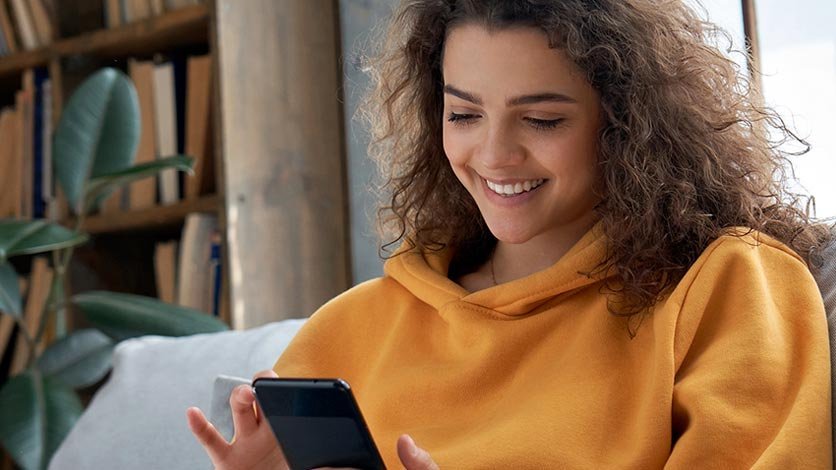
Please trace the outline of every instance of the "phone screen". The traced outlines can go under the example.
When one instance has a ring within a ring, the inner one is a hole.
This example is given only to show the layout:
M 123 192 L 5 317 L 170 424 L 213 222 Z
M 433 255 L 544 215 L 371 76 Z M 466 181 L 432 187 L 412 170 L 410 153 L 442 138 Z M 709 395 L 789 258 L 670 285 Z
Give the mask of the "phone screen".
M 384 469 L 385 467 L 347 383 L 339 379 L 310 379 L 258 378 L 253 385 L 257 401 L 268 421 L 281 447 L 290 467 L 295 470 L 322 467 L 349 467 L 365 469 Z

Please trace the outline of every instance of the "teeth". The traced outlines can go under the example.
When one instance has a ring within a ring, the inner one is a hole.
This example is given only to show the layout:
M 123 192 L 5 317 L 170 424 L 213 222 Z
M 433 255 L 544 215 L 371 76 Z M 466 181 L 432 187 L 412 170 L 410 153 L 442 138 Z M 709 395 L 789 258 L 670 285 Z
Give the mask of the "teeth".
M 537 179 L 535 180 L 529 180 L 521 183 L 501 185 L 492 182 L 488 180 L 485 180 L 489 188 L 496 193 L 502 195 L 515 195 L 530 191 L 542 184 L 546 180 L 542 179 Z

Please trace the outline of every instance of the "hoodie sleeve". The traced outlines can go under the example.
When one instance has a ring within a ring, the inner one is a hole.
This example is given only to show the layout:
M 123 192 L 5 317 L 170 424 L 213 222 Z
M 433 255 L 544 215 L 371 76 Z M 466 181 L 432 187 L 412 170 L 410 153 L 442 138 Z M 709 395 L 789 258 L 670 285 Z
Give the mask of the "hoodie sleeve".
M 724 237 L 712 246 L 684 299 L 678 321 L 675 347 L 676 369 L 672 407 L 672 450 L 665 468 L 675 469 L 742 468 L 782 469 L 789 468 L 832 468 L 830 363 L 827 328 L 822 300 L 811 274 L 795 253 L 779 243 L 770 240 L 757 243 L 751 238 Z

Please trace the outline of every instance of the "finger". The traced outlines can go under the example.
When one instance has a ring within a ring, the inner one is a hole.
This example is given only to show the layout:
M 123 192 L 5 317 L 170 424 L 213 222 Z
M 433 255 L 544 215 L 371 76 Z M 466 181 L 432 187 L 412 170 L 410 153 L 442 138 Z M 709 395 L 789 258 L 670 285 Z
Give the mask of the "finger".
M 249 385 L 240 385 L 234 389 L 230 396 L 230 407 L 236 436 L 246 436 L 251 434 L 257 430 L 259 422 L 255 414 L 254 405 L 255 398 L 252 389 Z
M 255 374 L 254 373 L 253 380 L 254 380 L 258 378 L 277 378 L 278 376 L 274 370 L 273 370 L 267 369 L 269 370 L 264 370 L 260 371 Z
M 253 379 L 254 383 L 256 379 L 263 378 L 279 378 L 275 371 L 269 369 L 267 370 L 263 370 L 258 372 L 254 374 Z M 261 411 L 259 407 L 255 405 L 255 420 L 257 424 L 261 422 Z
M 418 447 L 409 435 L 404 434 L 397 440 L 397 451 L 400 459 L 406 470 L 439 470 L 438 466 L 433 460 L 428 452 Z
M 189 407 L 186 412 L 188 425 L 193 434 L 209 455 L 211 461 L 220 461 L 229 448 L 229 444 L 213 425 L 208 421 L 200 409 L 193 407 Z

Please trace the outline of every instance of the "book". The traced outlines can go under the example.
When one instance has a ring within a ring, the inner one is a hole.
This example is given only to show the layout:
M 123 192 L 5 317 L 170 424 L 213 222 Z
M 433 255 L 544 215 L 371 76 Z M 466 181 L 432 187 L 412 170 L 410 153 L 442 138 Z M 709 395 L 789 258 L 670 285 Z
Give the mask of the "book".
M 119 212 L 123 210 L 124 191 L 123 188 L 116 188 L 102 201 L 99 212 L 102 214 L 111 214 Z
M 152 14 L 156 16 L 165 13 L 165 5 L 164 0 L 150 0 L 150 5 Z
M 139 164 L 152 162 L 156 157 L 155 150 L 156 134 L 154 112 L 154 62 L 130 60 L 128 65 L 129 69 L 129 74 L 136 88 L 140 113 L 140 137 L 135 160 L 135 164 Z M 156 183 L 155 178 L 146 178 L 135 182 L 129 186 L 129 208 L 134 209 L 140 209 L 152 207 L 156 204 Z
M 42 96 L 42 126 L 40 135 L 42 154 L 42 192 L 41 196 L 45 206 L 45 217 L 56 222 L 54 207 L 55 197 L 55 182 L 52 158 L 53 158 L 52 146 L 53 124 L 53 91 L 51 79 L 48 78 L 43 81 L 41 86 Z
M 5 108 L 0 113 L 0 142 L 4 142 L 0 147 L 0 218 L 18 217 L 20 208 L 20 176 L 22 172 L 16 148 L 17 144 L 17 114 L 15 110 L 10 108 Z
M 177 257 L 178 241 L 170 241 L 156 244 L 155 248 L 154 261 L 156 280 L 157 296 L 161 301 L 173 304 L 177 302 L 176 290 L 177 284 Z
M 121 19 L 120 17 L 121 24 L 125 25 L 129 23 L 128 14 L 129 0 L 119 0 L 119 8 L 121 15 Z
M 2 33 L 2 26 L 0 26 L 0 56 L 5 56 L 10 54 L 10 52 L 8 46 L 7 46 L 5 37 Z
M 210 278 L 209 284 L 211 291 L 211 306 L 210 313 L 216 317 L 220 316 L 223 273 L 222 264 L 222 257 L 221 252 L 222 248 L 221 241 L 221 233 L 217 229 L 212 235 L 210 239 L 210 258 L 209 262 Z
M 30 50 L 38 48 L 40 45 L 37 33 L 26 0 L 10 0 L 12 12 L 14 19 L 17 32 L 19 33 L 21 42 L 24 50 Z
M 105 0 L 104 4 L 105 18 L 105 23 L 107 28 L 116 28 L 122 25 L 122 16 L 120 4 L 120 0 Z
M 174 68 L 171 61 L 155 65 L 153 77 L 154 108 L 155 112 L 156 150 L 157 159 L 176 155 L 178 147 L 174 76 Z M 161 172 L 159 176 L 159 186 L 160 204 L 165 205 L 176 203 L 179 199 L 179 189 L 177 170 L 172 169 Z
M 151 16 L 151 6 L 148 0 L 124 0 L 124 18 L 126 23 L 129 23 L 147 18 Z
M 41 256 L 33 258 L 28 293 L 23 315 L 24 323 L 30 334 L 34 336 L 38 331 L 48 298 L 53 276 L 53 271 L 49 266 L 46 258 Z M 10 375 L 15 375 L 23 370 L 29 357 L 28 352 L 28 344 L 19 333 L 10 371 Z M 40 352 L 44 349 L 44 344 L 38 344 L 35 352 Z
M 2 34 L 4 38 L 8 52 L 11 53 L 15 53 L 19 51 L 19 48 L 13 27 L 13 25 L 5 0 L 0 0 L 0 28 L 2 28 Z
M 45 46 L 51 44 L 54 38 L 54 32 L 53 25 L 43 0 L 28 0 L 28 5 L 36 35 L 37 35 L 39 46 Z
M 165 0 L 165 6 L 167 10 L 174 10 L 191 5 L 195 5 L 201 3 L 197 0 Z
M 105 0 L 53 0 L 52 4 L 55 12 L 54 16 L 57 22 L 58 37 L 66 38 L 78 36 L 87 32 L 97 31 L 107 27 L 106 19 L 107 19 Z
M 34 70 L 34 76 L 32 145 L 33 157 L 33 188 L 32 193 L 28 196 L 32 198 L 33 218 L 44 218 L 46 215 L 46 201 L 44 197 L 45 165 L 47 165 L 44 153 L 44 141 L 43 137 L 44 127 L 44 82 L 48 80 L 48 73 L 46 68 L 38 68 Z
M 22 97 L 22 92 L 18 92 L 15 97 L 16 101 L 16 105 L 13 117 L 10 135 L 8 142 L 12 156 L 12 172 L 14 179 L 11 189 L 13 195 L 14 213 L 14 217 L 19 218 L 24 218 L 24 204 L 23 199 L 24 189 L 24 169 L 23 128 Z
M 211 66 L 212 62 L 210 55 L 189 57 L 188 61 L 187 82 L 187 100 L 185 120 L 186 124 L 186 140 L 184 153 L 194 158 L 194 174 L 186 176 L 184 192 L 186 199 L 197 199 L 201 194 L 211 191 L 214 178 L 214 163 L 211 152 L 211 123 L 210 119 L 212 90 Z
M 20 115 L 19 132 L 19 152 L 22 163 L 21 184 L 21 218 L 32 218 L 34 214 L 34 202 L 33 198 L 34 190 L 34 101 L 35 87 L 34 70 L 27 69 L 23 72 L 22 81 L 22 90 L 17 92 L 16 99 Z
M 199 213 L 190 213 L 186 218 L 180 244 L 177 281 L 177 304 L 209 313 L 212 308 L 212 279 L 210 267 L 212 236 L 218 229 L 217 217 L 213 214 Z

